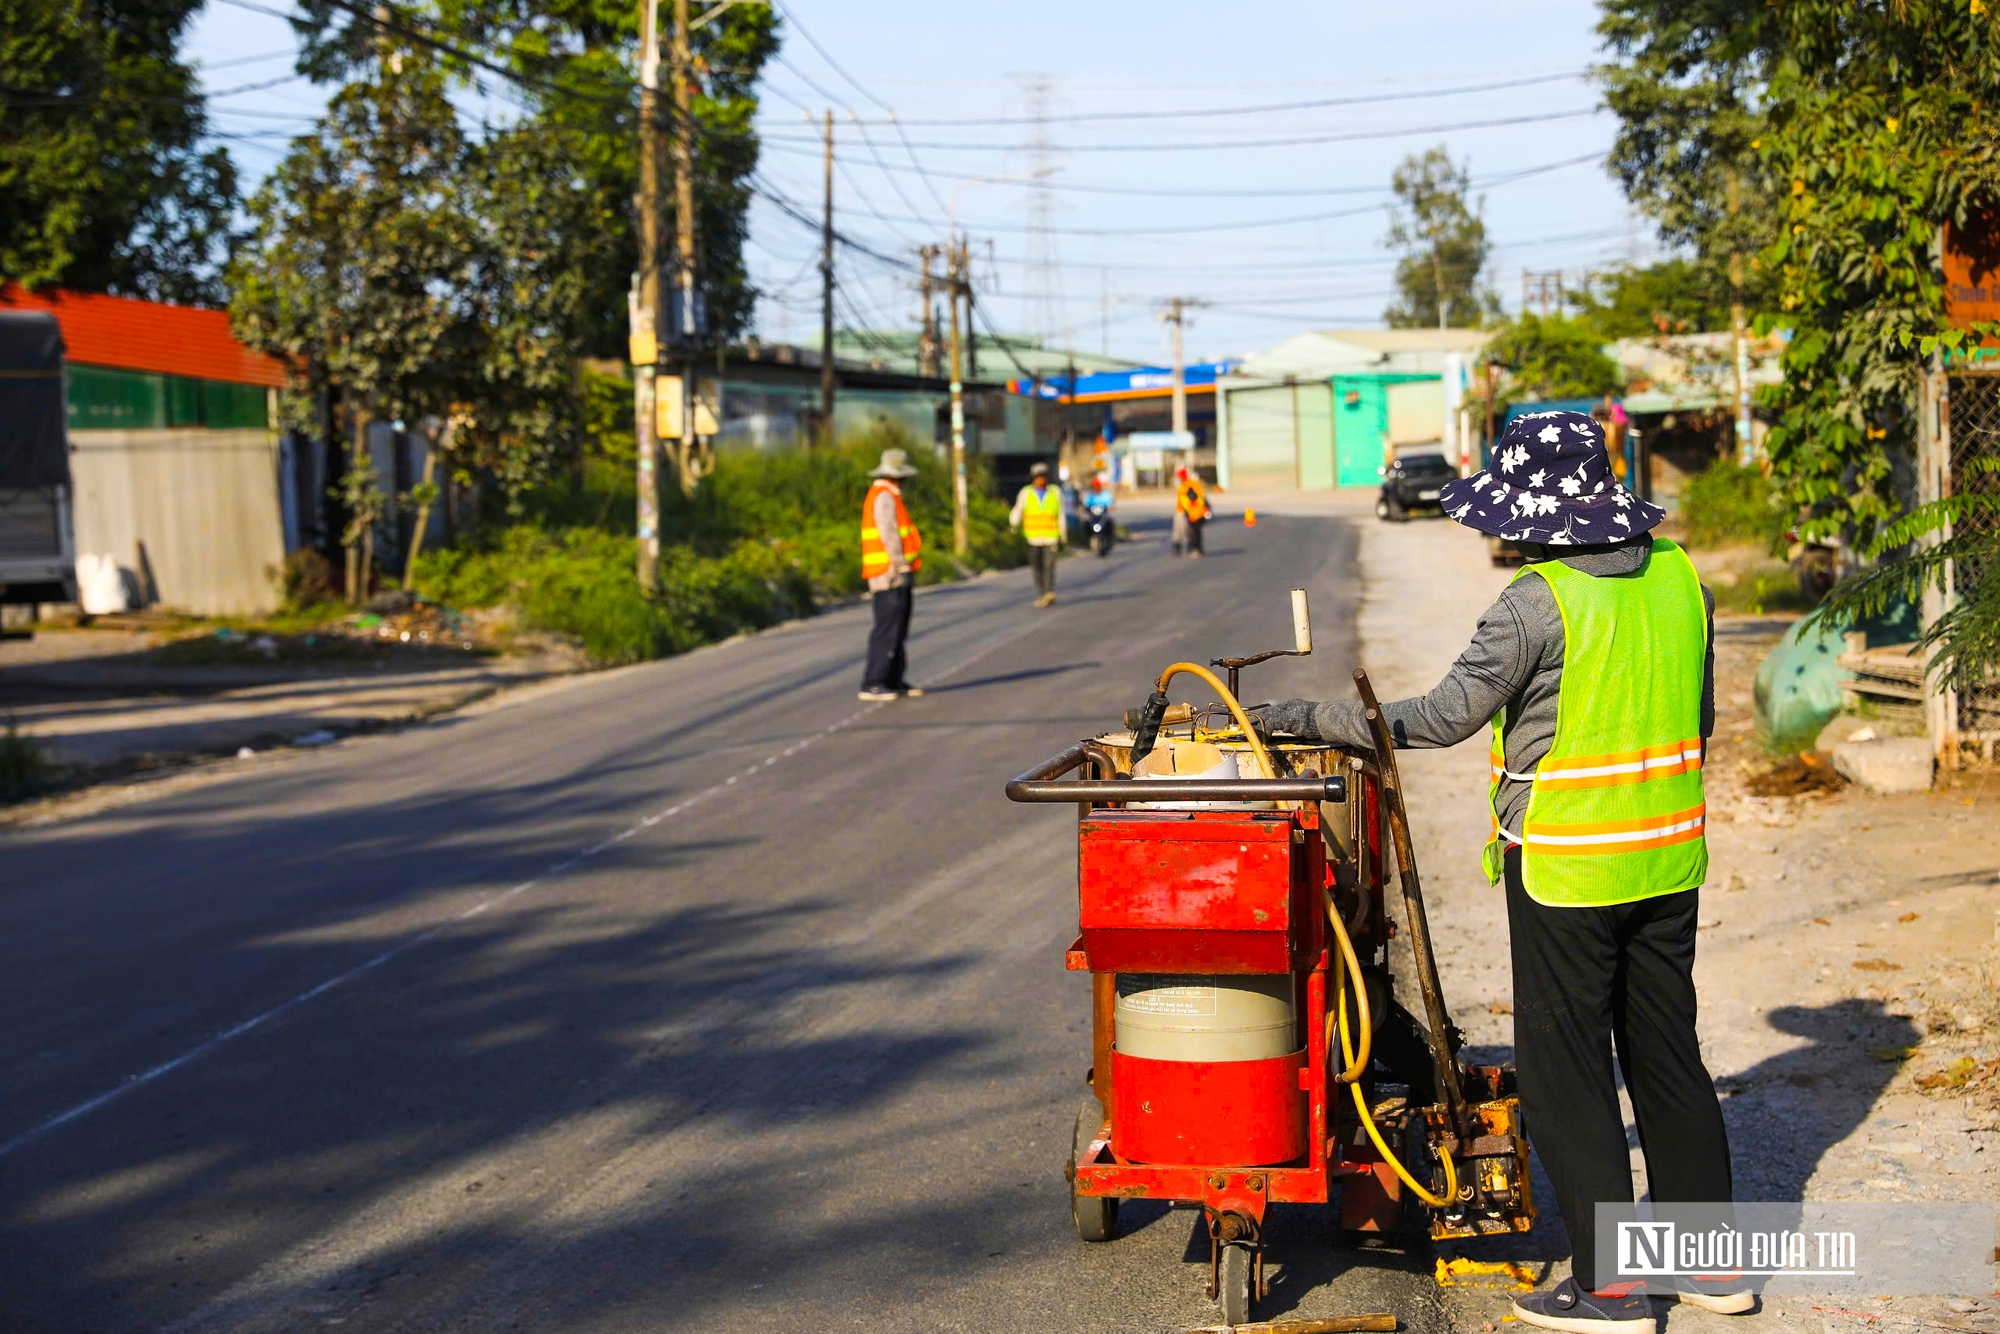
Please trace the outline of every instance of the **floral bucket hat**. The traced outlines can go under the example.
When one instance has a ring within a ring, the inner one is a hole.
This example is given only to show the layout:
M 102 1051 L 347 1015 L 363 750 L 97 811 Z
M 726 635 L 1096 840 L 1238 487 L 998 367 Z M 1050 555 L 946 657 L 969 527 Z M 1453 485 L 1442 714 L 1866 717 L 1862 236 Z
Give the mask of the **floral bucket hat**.
M 1446 514 L 1461 524 L 1504 540 L 1555 545 L 1587 545 L 1617 542 L 1651 530 L 1665 519 L 1664 510 L 1635 496 L 1613 475 L 1601 424 L 1588 415 L 1571 411 L 1547 411 L 1516 416 L 1508 425 L 1488 467 L 1471 476 L 1446 483 L 1439 498 Z

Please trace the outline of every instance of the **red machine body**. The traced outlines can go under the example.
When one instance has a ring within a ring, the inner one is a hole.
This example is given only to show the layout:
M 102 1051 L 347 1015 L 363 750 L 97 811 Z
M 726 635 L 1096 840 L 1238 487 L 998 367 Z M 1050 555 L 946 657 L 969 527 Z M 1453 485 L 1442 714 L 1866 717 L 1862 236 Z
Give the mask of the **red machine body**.
M 1401 1185 L 1364 1138 L 1330 1133 L 1339 1123 L 1325 1046 L 1331 938 L 1321 907 L 1323 891 L 1333 885 L 1316 803 L 1294 810 L 1142 810 L 1086 806 L 1079 823 L 1079 936 L 1068 953 L 1067 966 L 1093 973 L 1093 1085 L 1107 1122 L 1073 1168 L 1077 1195 L 1195 1202 L 1260 1232 L 1269 1202 L 1327 1202 L 1344 1179 L 1342 1226 L 1363 1231 L 1392 1231 L 1400 1214 Z M 1274 1058 L 1212 1062 L 1147 1059 L 1116 1051 L 1114 1029 L 1117 973 L 1292 975 L 1296 1024 L 1294 1051 Z M 1356 772 L 1349 800 L 1362 803 L 1353 833 L 1370 846 L 1348 865 L 1377 868 L 1365 882 L 1344 887 L 1367 898 L 1364 929 L 1385 939 L 1374 784 Z

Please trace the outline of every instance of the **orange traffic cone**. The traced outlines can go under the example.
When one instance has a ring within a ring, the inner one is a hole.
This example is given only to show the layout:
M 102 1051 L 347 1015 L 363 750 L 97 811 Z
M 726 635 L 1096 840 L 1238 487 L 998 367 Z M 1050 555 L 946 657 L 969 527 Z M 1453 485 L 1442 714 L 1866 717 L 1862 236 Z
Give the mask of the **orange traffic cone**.
M 1246 528 L 1255 528 L 1257 525 L 1257 520 L 1254 508 L 1246 507 L 1244 512 L 1243 521 Z

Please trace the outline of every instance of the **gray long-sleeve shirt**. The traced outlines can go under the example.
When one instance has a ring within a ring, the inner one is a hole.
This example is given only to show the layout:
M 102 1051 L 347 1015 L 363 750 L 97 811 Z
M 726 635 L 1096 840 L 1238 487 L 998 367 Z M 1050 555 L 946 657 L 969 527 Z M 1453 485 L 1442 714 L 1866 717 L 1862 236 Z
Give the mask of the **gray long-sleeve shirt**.
M 907 564 L 897 516 L 897 491 L 884 487 L 877 492 L 873 506 L 873 520 L 889 563 L 889 570 L 866 581 L 872 593 L 899 587 L 907 577 Z
M 1554 740 L 1565 645 L 1563 620 L 1548 582 L 1539 578 L 1515 579 L 1480 619 L 1471 642 L 1436 687 L 1423 696 L 1383 704 L 1383 714 L 1398 748 L 1451 747 L 1479 732 L 1505 710 L 1505 768 L 1512 774 L 1530 774 L 1546 755 Z M 1358 699 L 1320 702 L 1313 723 L 1323 740 L 1343 745 L 1372 748 L 1373 740 Z M 1639 571 L 1651 550 L 1650 535 L 1624 544 L 1556 557 L 1574 569 L 1599 577 Z M 1713 595 L 1704 586 L 1708 647 L 1703 676 L 1699 726 L 1704 740 L 1712 733 L 1714 721 Z M 1502 825 L 1518 834 L 1531 790 L 1530 781 L 1502 778 L 1497 805 Z

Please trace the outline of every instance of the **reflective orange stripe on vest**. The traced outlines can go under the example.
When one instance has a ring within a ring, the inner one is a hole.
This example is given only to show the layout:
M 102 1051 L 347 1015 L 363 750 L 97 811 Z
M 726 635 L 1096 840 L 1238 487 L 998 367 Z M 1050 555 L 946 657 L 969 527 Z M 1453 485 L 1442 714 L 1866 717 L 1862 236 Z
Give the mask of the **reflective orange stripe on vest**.
M 1538 855 L 1584 855 L 1660 848 L 1705 837 L 1705 802 L 1701 805 L 1664 815 L 1627 820 L 1590 823 L 1548 823 L 1529 821 L 1524 825 L 1524 838 L 1528 850 Z
M 908 513 L 898 487 L 886 480 L 878 479 L 871 486 L 864 500 L 861 530 L 862 578 L 870 579 L 889 573 L 891 567 L 887 552 L 874 520 L 875 504 L 880 491 L 886 490 L 893 496 L 898 532 L 906 565 L 913 572 L 921 569 L 921 535 Z
M 1702 744 L 1698 737 L 1666 745 L 1608 755 L 1569 758 L 1553 762 L 1545 760 L 1537 770 L 1534 781 L 1544 789 L 1580 789 L 1633 784 L 1702 768 Z

